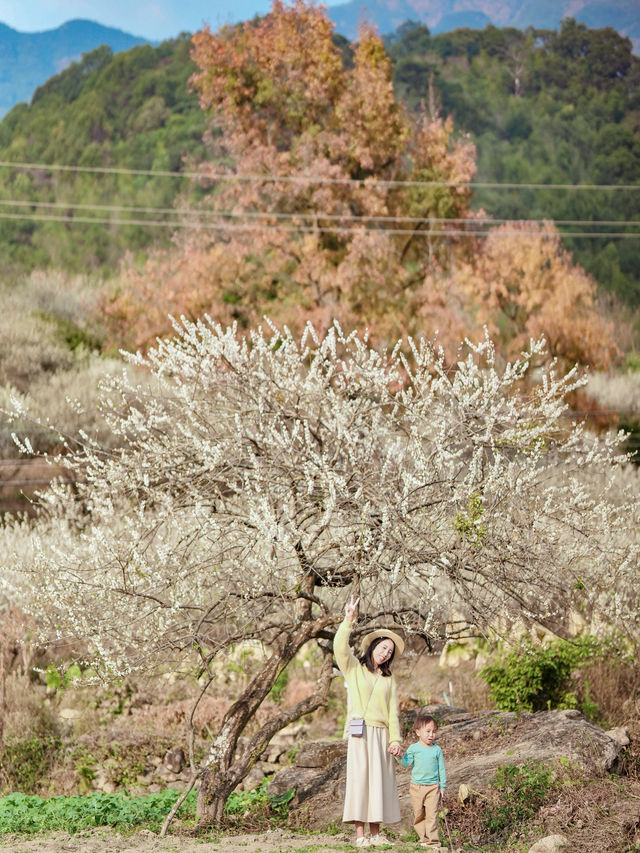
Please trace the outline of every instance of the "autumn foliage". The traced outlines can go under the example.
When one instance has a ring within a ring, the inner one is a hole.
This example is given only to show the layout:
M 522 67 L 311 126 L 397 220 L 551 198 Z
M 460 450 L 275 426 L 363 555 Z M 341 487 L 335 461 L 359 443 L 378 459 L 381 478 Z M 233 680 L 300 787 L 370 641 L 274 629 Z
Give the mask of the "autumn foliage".
M 551 225 L 528 235 L 521 229 L 497 229 L 486 241 L 472 236 L 474 221 L 469 183 L 475 174 L 475 146 L 465 135 L 455 136 L 452 121 L 426 111 L 411 115 L 394 96 L 391 62 L 377 33 L 365 28 L 348 56 L 344 56 L 333 38 L 332 25 L 322 9 L 301 0 L 275 0 L 270 15 L 213 33 L 206 29 L 194 35 L 192 56 L 200 70 L 192 79 L 203 109 L 212 114 L 211 158 L 198 169 L 205 176 L 200 216 L 177 234 L 174 249 L 153 255 L 142 268 L 126 263 L 113 296 L 104 308 L 116 343 L 142 348 L 172 330 L 168 314 L 195 319 L 206 313 L 221 323 L 237 322 L 242 329 L 252 327 L 266 315 L 299 331 L 309 319 L 319 328 L 327 328 L 335 318 L 347 327 L 368 327 L 373 339 L 383 343 L 405 334 L 436 334 L 452 358 L 462 336 L 473 336 L 486 324 L 508 352 L 519 348 L 531 335 L 548 334 L 552 352 L 567 359 L 606 365 L 617 352 L 606 345 L 607 329 L 596 310 L 594 285 L 564 252 Z
M 473 310 L 478 325 L 486 325 L 492 337 L 508 355 L 513 356 L 527 346 L 529 341 L 544 336 L 547 341 L 550 354 L 566 363 L 591 364 L 606 368 L 621 355 L 616 343 L 617 334 L 612 321 L 601 314 L 595 282 L 572 259 L 561 243 L 560 236 L 552 224 L 513 223 L 492 229 L 483 244 L 481 252 L 471 262 L 461 264 L 456 272 L 455 283 L 462 291 L 461 297 Z

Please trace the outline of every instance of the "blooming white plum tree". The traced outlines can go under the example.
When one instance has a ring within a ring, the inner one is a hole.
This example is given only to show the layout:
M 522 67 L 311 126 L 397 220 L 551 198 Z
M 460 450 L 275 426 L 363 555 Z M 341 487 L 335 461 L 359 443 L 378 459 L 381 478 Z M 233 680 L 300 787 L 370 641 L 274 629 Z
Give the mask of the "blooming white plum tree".
M 218 654 L 243 639 L 260 639 L 269 651 L 267 660 L 226 715 L 201 764 L 192 770 L 200 777 L 199 814 L 204 823 L 220 820 L 226 798 L 263 752 L 275 731 L 326 702 L 332 673 L 330 643 L 349 587 L 361 596 L 360 632 L 376 621 L 426 636 L 482 631 L 521 617 L 559 628 L 571 606 L 636 629 L 639 499 L 616 482 L 619 437 L 599 438 L 566 417 L 565 395 L 580 382 L 575 373 L 557 375 L 553 364 L 540 368 L 545 344 L 536 341 L 520 359 L 500 369 L 490 340 L 471 346 L 452 371 L 429 341 L 409 341 L 389 351 L 375 351 L 363 336 L 333 327 L 319 339 L 310 325 L 300 339 L 269 325 L 243 336 L 204 320 L 176 324 L 174 337 L 127 359 L 148 374 L 139 386 L 126 375 L 105 385 L 101 402 L 120 447 L 106 451 L 82 437 L 60 460 L 76 472 L 76 485 L 55 485 L 42 496 L 38 518 L 14 522 L 3 529 L 5 576 L 24 607 L 55 635 L 82 640 L 93 667 L 108 676 L 195 664 L 207 689 Z M 239 749 L 239 738 L 287 664 L 309 642 L 322 647 L 322 668 L 314 695 L 278 712 Z M 29 542 L 12 554 L 10 544 Z

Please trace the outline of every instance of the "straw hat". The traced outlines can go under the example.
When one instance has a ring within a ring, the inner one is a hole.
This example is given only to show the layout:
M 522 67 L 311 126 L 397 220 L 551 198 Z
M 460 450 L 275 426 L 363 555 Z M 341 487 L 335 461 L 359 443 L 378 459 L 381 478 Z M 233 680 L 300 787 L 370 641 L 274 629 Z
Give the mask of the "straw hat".
M 404 650 L 404 640 L 396 633 L 390 629 L 380 628 L 364 636 L 361 642 L 361 653 L 365 654 L 367 650 L 373 641 L 378 638 L 387 638 L 393 641 L 398 655 L 402 654 Z

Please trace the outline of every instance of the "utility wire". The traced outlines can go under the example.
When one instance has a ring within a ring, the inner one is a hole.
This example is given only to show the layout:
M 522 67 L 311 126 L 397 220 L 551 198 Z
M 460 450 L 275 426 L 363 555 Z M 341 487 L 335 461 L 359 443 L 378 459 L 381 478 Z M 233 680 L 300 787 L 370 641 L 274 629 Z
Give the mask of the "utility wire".
M 353 234 L 386 234 L 419 237 L 448 236 L 497 236 L 504 237 L 513 235 L 528 236 L 546 236 L 537 230 L 528 231 L 517 229 L 491 232 L 474 228 L 417 230 L 397 228 L 369 228 L 304 225 L 295 226 L 262 224 L 239 224 L 226 222 L 212 223 L 194 221 L 108 218 L 81 216 L 71 216 L 39 214 L 24 214 L 0 212 L 0 219 L 36 221 L 55 221 L 70 224 L 91 224 L 120 225 L 190 229 L 200 229 L 212 231 L 271 231 L 301 233 L 328 233 L 344 235 Z M 640 232 L 558 231 L 559 236 L 581 238 L 619 238 L 640 239 Z M 473 224 L 473 219 L 464 221 Z
M 229 181 L 342 185 L 366 186 L 368 179 L 332 178 L 296 175 L 289 176 L 266 175 L 246 173 L 223 173 L 134 169 L 115 167 L 103 167 L 6 161 L 0 161 L 0 167 L 5 168 L 28 170 L 36 170 L 117 175 L 183 178 L 221 182 Z M 375 186 L 402 187 L 459 187 L 493 189 L 523 189 L 584 190 L 588 191 L 601 190 L 614 191 L 623 190 L 636 191 L 640 190 L 640 184 L 628 185 L 612 184 L 563 184 L 475 182 L 396 180 L 375 180 Z
M 223 210 L 218 211 L 194 208 L 158 207 L 78 203 L 74 202 L 54 202 L 32 201 L 28 199 L 0 199 L 0 207 L 27 207 L 52 209 L 123 213 L 166 214 L 175 217 L 186 215 L 213 219 L 218 218 L 247 219 L 269 218 L 283 220 L 297 220 L 303 218 L 317 218 L 323 220 L 345 222 L 387 222 L 421 224 L 433 223 L 442 224 L 450 223 L 475 225 L 484 224 L 488 225 L 520 223 L 527 224 L 539 224 L 550 222 L 555 225 L 596 226 L 623 226 L 640 227 L 640 220 L 565 220 L 540 218 L 536 219 L 525 219 L 482 217 L 432 217 L 340 214 L 327 214 L 310 211 L 285 213 L 285 212 L 250 211 L 242 212 Z

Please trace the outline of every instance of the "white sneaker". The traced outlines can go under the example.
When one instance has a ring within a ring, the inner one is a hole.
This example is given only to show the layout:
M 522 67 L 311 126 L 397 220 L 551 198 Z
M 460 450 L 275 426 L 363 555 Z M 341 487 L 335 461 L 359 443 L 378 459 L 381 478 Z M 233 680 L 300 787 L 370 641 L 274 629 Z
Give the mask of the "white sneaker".
M 366 847 L 370 846 L 370 842 L 369 839 L 364 836 L 360 837 L 358 837 L 355 842 L 355 846 L 359 848 Z
M 392 841 L 385 836 L 381 834 L 372 835 L 370 839 L 370 846 L 377 847 L 388 846 L 392 845 Z

